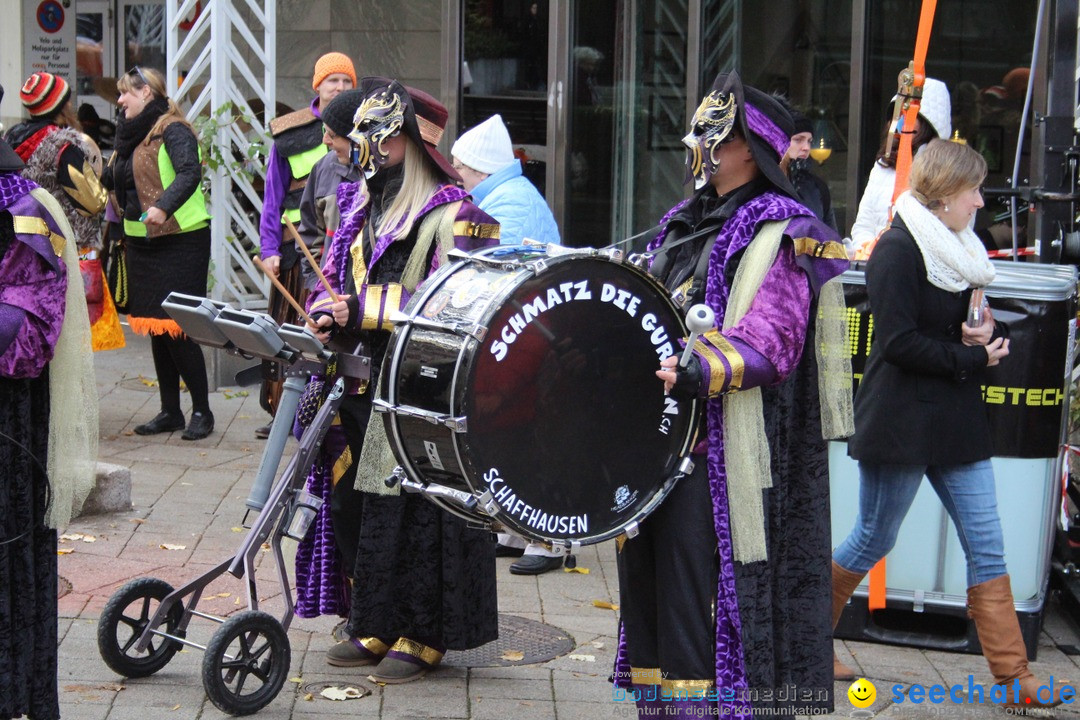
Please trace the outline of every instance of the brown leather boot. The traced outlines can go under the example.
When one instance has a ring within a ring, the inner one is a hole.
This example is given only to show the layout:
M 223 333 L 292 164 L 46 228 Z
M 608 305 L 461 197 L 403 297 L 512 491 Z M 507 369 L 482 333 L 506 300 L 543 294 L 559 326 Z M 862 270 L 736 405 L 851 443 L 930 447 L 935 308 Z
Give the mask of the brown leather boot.
M 1014 605 L 1009 575 L 1002 576 L 968 588 L 968 613 L 975 623 L 978 637 L 996 685 L 1004 686 L 1010 701 L 1004 706 L 1012 708 L 1044 708 L 1058 705 L 1063 701 L 1060 695 L 1062 684 L 1058 683 L 1051 689 L 1044 686 L 1029 670 L 1026 649 L 1021 633 Z M 1015 681 L 1019 682 L 1019 698 L 1016 697 Z M 1040 687 L 1045 688 L 1038 694 Z
M 835 628 L 847 602 L 865 575 L 849 571 L 840 566 L 836 562 L 832 562 L 832 627 Z M 834 680 L 841 681 L 850 681 L 856 678 L 854 671 L 845 665 L 839 660 L 834 651 Z

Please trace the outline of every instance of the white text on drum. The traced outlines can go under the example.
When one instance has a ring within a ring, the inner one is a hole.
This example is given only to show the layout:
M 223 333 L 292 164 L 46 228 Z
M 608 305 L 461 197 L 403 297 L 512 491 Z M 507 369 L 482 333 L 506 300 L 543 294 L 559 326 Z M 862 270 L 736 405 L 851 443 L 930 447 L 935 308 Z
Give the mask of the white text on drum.
M 521 500 L 499 475 L 498 469 L 493 468 L 484 474 L 484 480 L 495 500 L 505 512 L 516 517 L 524 524 L 550 536 L 557 534 L 571 536 L 586 534 L 588 530 L 588 515 L 570 516 L 550 515 L 538 508 L 534 508 Z
M 563 282 L 556 288 L 548 288 L 546 295 L 537 295 L 532 301 L 521 306 L 521 311 L 510 316 L 500 333 L 499 338 L 491 342 L 490 351 L 495 357 L 497 363 L 506 358 L 510 346 L 532 321 L 554 306 L 567 302 L 594 299 L 593 293 L 588 286 L 588 281 Z M 650 334 L 650 339 L 660 360 L 672 356 L 675 351 L 665 328 L 660 325 L 657 317 L 652 313 L 647 313 L 641 317 L 641 327 Z M 600 302 L 608 303 L 623 310 L 631 317 L 636 317 L 641 300 L 630 292 L 606 283 L 601 287 Z

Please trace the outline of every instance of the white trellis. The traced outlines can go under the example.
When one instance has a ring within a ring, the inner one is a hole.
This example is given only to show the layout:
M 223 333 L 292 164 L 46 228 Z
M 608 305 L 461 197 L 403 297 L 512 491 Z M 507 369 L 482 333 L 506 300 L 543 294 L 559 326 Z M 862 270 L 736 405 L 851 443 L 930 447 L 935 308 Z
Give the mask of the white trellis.
M 178 88 L 173 95 L 192 121 L 200 115 L 211 115 L 230 102 L 232 113 L 254 118 L 249 99 L 261 98 L 266 117 L 272 117 L 276 104 L 276 0 L 166 0 L 166 55 L 168 88 Z M 207 170 L 210 181 L 213 280 L 212 297 L 242 307 L 265 307 L 270 285 L 248 255 L 259 246 L 257 223 L 249 219 L 233 190 L 237 189 L 261 212 L 262 202 L 253 185 L 253 172 L 265 178 L 265 166 L 251 167 L 245 162 L 226 162 L 214 170 Z M 218 126 L 213 143 L 224 158 L 246 158 L 252 132 L 269 148 L 269 140 L 263 127 L 246 128 L 234 123 Z M 197 14 L 194 24 L 186 31 L 180 27 Z

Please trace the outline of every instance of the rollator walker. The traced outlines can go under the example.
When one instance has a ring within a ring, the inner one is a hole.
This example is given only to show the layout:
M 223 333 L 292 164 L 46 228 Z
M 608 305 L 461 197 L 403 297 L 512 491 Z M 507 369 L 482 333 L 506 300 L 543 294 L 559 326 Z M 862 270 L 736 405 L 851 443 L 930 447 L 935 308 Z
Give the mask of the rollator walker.
M 302 540 L 323 501 L 303 489 L 308 472 L 343 399 L 347 379 L 366 383 L 370 375 L 370 358 L 358 354 L 328 351 L 308 327 L 276 324 L 269 315 L 236 309 L 211 299 L 171 293 L 162 306 L 194 341 L 247 358 L 281 362 L 286 380 L 257 475 L 246 502 L 245 527 L 252 512 L 256 514 L 236 554 L 176 590 L 164 580 L 145 576 L 126 583 L 108 601 L 98 623 L 98 648 L 105 663 L 118 674 L 131 678 L 150 676 L 166 666 L 183 645 L 203 650 L 202 679 L 206 694 L 219 709 L 232 715 L 253 714 L 274 700 L 287 678 L 291 654 L 287 632 L 294 615 L 294 604 L 281 547 L 282 538 Z M 310 375 L 323 374 L 330 362 L 337 364 L 332 388 L 300 440 L 299 447 L 277 479 L 275 475 L 292 427 L 299 400 Z M 225 619 L 196 609 L 208 586 L 225 573 L 246 581 L 247 609 Z M 254 560 L 267 542 L 274 559 L 286 608 L 280 618 L 259 609 Z M 188 638 L 188 626 L 195 616 L 220 624 L 205 646 Z

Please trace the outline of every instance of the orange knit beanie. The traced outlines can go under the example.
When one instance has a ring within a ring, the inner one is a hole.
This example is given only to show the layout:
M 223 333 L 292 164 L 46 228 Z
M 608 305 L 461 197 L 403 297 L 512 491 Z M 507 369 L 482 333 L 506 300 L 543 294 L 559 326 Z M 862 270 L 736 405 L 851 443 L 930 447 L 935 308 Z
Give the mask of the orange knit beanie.
M 356 84 L 356 76 L 353 64 L 349 57 L 339 52 L 330 52 L 319 58 L 315 65 L 312 83 L 313 90 L 317 90 L 319 85 L 331 74 L 340 73 L 347 75 L 352 81 L 354 88 Z

